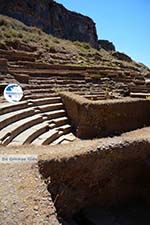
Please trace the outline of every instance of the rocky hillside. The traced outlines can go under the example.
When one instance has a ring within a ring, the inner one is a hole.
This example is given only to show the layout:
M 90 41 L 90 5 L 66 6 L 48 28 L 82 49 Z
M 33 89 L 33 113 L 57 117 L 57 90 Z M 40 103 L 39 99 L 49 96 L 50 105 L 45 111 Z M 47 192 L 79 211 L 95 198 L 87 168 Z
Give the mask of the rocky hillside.
M 1 0 L 0 9 L 0 14 L 6 15 L 17 19 L 29 26 L 33 26 L 37 27 L 41 29 L 45 32 L 59 38 L 68 39 L 74 41 L 80 41 L 89 43 L 93 48 L 98 48 L 98 41 L 95 24 L 90 18 L 74 12 L 67 10 L 63 5 L 59 4 L 52 0 L 26 0 L 22 1 L 18 0 Z
M 51 64 L 59 64 L 85 66 L 97 66 L 99 65 L 112 66 L 115 68 L 119 67 L 124 69 L 125 68 L 136 68 L 142 73 L 146 73 L 150 70 L 142 64 L 138 64 L 132 60 L 125 60 L 125 57 L 116 57 L 116 52 L 112 51 L 107 51 L 102 48 L 99 50 L 90 47 L 87 43 L 76 41 L 72 42 L 67 40 L 60 39 L 47 34 L 39 29 L 33 27 L 29 27 L 19 21 L 7 16 L 0 15 L 0 49 L 5 50 L 12 50 L 25 51 L 30 53 L 32 52 L 36 52 L 38 56 L 38 61 Z

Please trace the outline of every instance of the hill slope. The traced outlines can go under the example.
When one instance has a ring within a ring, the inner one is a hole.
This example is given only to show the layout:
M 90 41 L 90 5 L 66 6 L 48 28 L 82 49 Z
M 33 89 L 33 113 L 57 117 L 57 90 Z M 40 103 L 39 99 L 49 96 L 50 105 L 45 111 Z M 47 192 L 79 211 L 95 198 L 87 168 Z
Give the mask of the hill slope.
M 6 50 L 10 50 L 12 49 L 25 51 L 30 52 L 36 52 L 39 56 L 38 60 L 42 62 L 46 62 L 52 64 L 63 64 L 72 65 L 72 64 L 80 66 L 89 66 L 108 65 L 114 67 L 119 67 L 123 68 L 125 67 L 130 68 L 137 69 L 141 71 L 141 73 L 146 73 L 150 71 L 146 66 L 137 63 L 133 61 L 127 61 L 119 60 L 114 56 L 115 52 L 106 51 L 103 49 L 98 50 L 91 48 L 87 43 L 77 42 L 79 41 L 72 42 L 68 40 L 59 39 L 45 33 L 39 29 L 33 27 L 29 27 L 19 21 L 7 16 L 0 15 L 0 49 Z

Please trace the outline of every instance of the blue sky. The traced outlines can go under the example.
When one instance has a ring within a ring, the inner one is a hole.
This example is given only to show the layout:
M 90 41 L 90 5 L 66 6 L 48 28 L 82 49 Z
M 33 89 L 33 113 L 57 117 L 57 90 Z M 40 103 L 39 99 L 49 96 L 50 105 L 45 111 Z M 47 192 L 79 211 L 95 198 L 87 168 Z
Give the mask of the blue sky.
M 95 21 L 98 35 L 100 39 L 106 39 L 112 41 L 115 45 L 117 50 L 126 53 L 130 56 L 135 60 L 143 63 L 150 67 L 150 0 L 94 0 L 96 1 L 88 0 L 89 1 L 83 0 L 55 0 L 63 5 L 67 8 L 73 11 L 79 12 L 90 17 Z

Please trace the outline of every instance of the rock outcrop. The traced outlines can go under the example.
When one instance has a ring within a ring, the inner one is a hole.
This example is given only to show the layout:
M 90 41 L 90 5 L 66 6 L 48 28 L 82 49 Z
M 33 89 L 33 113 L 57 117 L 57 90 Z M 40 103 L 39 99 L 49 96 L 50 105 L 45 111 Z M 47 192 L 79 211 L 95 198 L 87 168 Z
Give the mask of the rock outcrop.
M 99 47 L 100 48 L 102 48 L 106 50 L 107 51 L 115 51 L 116 50 L 114 44 L 111 42 L 107 40 L 100 40 L 98 41 Z
M 125 61 L 128 62 L 132 62 L 131 56 L 130 58 L 127 54 L 116 51 L 117 52 L 113 52 L 112 55 L 119 60 Z
M 77 41 L 86 42 L 90 44 L 93 48 L 98 48 L 98 41 L 95 24 L 91 18 L 82 15 L 71 11 L 67 10 L 63 5 L 59 4 L 52 0 L 26 0 L 22 1 L 18 0 L 1 0 L 0 9 L 0 14 L 6 15 L 12 17 L 21 21 L 29 26 L 35 26 L 41 29 L 45 32 L 53 35 L 59 38 L 68 39 L 72 41 Z

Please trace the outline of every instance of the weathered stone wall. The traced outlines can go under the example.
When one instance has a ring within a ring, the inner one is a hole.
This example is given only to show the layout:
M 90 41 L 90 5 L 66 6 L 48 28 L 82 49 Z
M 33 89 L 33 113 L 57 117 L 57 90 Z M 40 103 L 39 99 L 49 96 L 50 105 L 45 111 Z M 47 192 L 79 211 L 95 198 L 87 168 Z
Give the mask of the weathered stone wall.
M 80 138 L 93 138 L 112 135 L 116 135 L 121 133 L 139 128 L 144 126 L 150 124 L 150 102 L 147 100 L 135 99 L 113 100 L 101 101 L 97 102 L 86 100 L 85 98 L 69 93 L 62 93 L 61 95 L 67 111 L 69 117 L 71 121 L 72 127 L 76 134 Z
M 47 33 L 55 36 L 61 38 L 68 39 L 74 41 L 79 40 L 77 41 L 88 42 L 93 48 L 98 48 L 98 41 L 95 24 L 91 18 L 82 15 L 68 10 L 62 5 L 57 3 L 52 0 L 26 0 L 22 1 L 18 0 L 1 0 L 0 9 L 0 13 L 17 19 L 30 26 L 35 26 L 40 28 Z
M 39 161 L 39 168 L 43 178 L 49 180 L 48 187 L 56 207 L 58 214 L 64 217 L 70 217 L 75 213 L 77 213 L 80 209 L 97 204 L 108 207 L 112 205 L 116 205 L 137 199 L 147 201 L 149 204 L 149 195 L 150 175 L 149 171 L 150 165 L 150 142 L 147 140 L 141 139 L 137 137 L 136 139 L 130 138 L 121 138 L 117 137 L 117 138 L 104 139 L 102 140 L 85 143 L 82 142 L 78 143 L 78 150 L 76 146 L 70 146 L 64 153 L 64 146 L 61 147 L 62 149 L 57 150 L 57 158 L 52 153 L 43 158 L 43 155 Z

